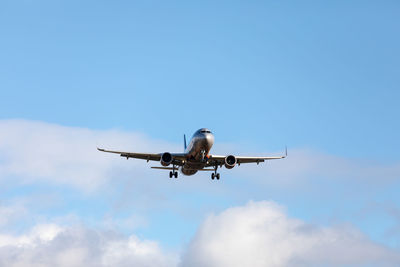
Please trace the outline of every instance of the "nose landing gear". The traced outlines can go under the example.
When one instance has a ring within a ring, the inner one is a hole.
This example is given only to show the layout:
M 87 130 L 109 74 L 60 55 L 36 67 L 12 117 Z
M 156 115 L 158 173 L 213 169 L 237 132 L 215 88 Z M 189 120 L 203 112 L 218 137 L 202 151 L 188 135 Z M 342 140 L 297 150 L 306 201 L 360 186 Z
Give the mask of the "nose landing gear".
M 205 150 L 201 150 L 201 162 L 206 162 L 207 160 L 206 155 L 206 151 Z

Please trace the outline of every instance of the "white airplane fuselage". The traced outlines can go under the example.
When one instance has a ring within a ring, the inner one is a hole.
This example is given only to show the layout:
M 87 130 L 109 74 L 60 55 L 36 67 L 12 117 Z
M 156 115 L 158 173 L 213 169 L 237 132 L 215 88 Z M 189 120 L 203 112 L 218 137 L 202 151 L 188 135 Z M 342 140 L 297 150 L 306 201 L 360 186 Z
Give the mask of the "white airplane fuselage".
M 214 135 L 207 129 L 203 128 L 196 131 L 192 137 L 189 144 L 185 150 L 186 158 L 185 162 L 180 170 L 185 175 L 191 175 L 195 174 L 198 170 L 202 169 L 206 166 L 207 158 L 212 147 L 214 143 Z

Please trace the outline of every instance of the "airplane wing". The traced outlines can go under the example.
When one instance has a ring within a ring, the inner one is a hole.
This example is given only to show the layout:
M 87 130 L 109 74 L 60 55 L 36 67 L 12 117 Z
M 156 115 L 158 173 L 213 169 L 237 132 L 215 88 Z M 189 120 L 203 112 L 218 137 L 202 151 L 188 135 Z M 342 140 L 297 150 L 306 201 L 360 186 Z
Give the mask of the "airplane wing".
M 155 153 L 157 154 L 151 153 L 141 153 L 131 152 L 115 151 L 98 148 L 96 148 L 100 151 L 105 152 L 118 154 L 122 157 L 130 158 L 141 159 L 149 161 L 160 161 L 163 153 Z M 173 155 L 174 163 L 177 165 L 181 165 L 185 158 L 185 154 L 181 153 L 171 153 L 172 157 Z
M 287 148 L 284 156 L 277 156 L 259 157 L 239 156 L 235 156 L 238 165 L 245 163 L 257 163 L 264 162 L 268 160 L 282 159 L 287 157 Z M 225 161 L 226 156 L 216 155 L 210 155 L 209 158 L 209 166 L 222 165 L 226 162 Z

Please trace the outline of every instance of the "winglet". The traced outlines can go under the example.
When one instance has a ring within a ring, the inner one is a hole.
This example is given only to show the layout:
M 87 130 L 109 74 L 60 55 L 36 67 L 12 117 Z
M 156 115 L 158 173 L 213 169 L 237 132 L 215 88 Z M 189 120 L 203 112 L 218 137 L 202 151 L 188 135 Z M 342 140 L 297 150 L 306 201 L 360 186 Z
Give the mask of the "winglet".
M 184 133 L 184 147 L 185 151 L 187 147 L 186 141 L 186 137 Z
M 285 156 L 286 158 L 288 154 L 287 150 L 287 146 L 285 146 Z
M 97 147 L 97 150 L 104 152 L 105 150 L 106 149 L 102 149 Z

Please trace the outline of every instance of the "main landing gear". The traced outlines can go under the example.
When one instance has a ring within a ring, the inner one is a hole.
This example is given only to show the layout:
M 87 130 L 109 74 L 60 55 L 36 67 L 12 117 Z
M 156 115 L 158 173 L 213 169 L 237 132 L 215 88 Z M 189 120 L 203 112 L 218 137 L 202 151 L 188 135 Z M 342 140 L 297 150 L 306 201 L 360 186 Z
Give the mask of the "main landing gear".
M 174 164 L 171 172 L 170 170 L 169 176 L 170 178 L 174 177 L 177 178 L 178 177 L 178 173 L 179 172 L 175 171 L 175 166 Z
M 218 181 L 220 179 L 220 175 L 221 174 L 217 173 L 217 169 L 218 167 L 216 164 L 214 173 L 211 174 L 212 181 L 213 180 L 216 178 Z
M 172 170 L 169 174 L 170 179 L 171 178 L 173 177 L 177 178 L 178 176 L 178 172 L 174 171 L 176 172 L 172 172 Z
M 215 177 L 218 181 L 220 178 L 220 174 L 218 173 L 213 173 L 212 172 L 211 177 L 214 181 Z

